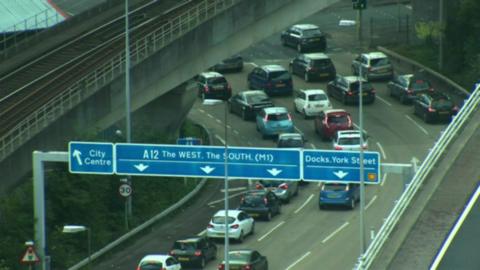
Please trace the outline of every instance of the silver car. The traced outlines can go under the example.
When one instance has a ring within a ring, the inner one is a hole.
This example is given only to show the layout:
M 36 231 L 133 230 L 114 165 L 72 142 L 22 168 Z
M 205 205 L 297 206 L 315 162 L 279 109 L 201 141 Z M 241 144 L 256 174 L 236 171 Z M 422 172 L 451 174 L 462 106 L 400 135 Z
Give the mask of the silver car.
M 391 79 L 394 73 L 392 65 L 387 55 L 381 52 L 372 52 L 368 53 L 363 53 L 359 55 L 353 60 L 352 65 L 352 71 L 354 75 L 363 75 L 361 76 L 368 80 L 381 79 Z
M 258 189 L 266 189 L 270 190 L 284 203 L 289 203 L 291 198 L 294 196 L 298 195 L 298 181 L 290 181 L 268 180 L 259 180 L 256 185 L 257 190 Z

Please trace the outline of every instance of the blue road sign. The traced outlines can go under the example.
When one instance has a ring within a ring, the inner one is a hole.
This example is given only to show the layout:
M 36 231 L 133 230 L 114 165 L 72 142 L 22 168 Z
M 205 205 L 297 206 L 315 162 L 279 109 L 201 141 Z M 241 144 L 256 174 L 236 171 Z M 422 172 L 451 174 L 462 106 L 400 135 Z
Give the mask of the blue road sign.
M 178 138 L 177 140 L 177 144 L 182 145 L 202 145 L 202 140 L 200 138 L 190 137 L 185 137 L 183 138 Z
M 164 145 L 132 144 L 124 144 L 120 143 L 115 145 L 116 161 L 116 174 L 160 176 L 175 176 L 221 178 L 225 177 L 224 147 L 206 146 Z M 227 172 L 229 178 L 275 179 L 300 180 L 300 153 L 299 149 L 253 148 L 228 147 Z
M 69 142 L 69 170 L 71 173 L 106 174 L 114 174 L 114 160 L 113 143 L 87 142 Z
M 323 150 L 304 150 L 303 152 L 303 179 L 306 181 L 344 182 L 360 183 L 360 151 L 345 151 Z M 363 160 L 364 168 L 364 180 L 366 184 L 378 184 L 380 181 L 380 156 L 378 152 L 365 151 Z

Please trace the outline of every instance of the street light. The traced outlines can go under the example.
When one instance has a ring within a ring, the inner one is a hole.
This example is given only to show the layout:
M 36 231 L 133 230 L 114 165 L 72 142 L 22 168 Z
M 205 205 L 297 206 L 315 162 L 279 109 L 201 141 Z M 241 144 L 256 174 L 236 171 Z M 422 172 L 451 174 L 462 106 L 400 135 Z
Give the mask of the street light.
M 225 266 L 225 270 L 229 270 L 229 261 L 228 257 L 229 251 L 229 233 L 228 214 L 229 204 L 228 199 L 229 195 L 228 188 L 229 190 L 228 175 L 228 156 L 227 123 L 227 102 L 222 100 L 214 99 L 204 99 L 203 105 L 210 105 L 224 104 L 224 163 L 224 204 L 225 218 L 224 222 L 225 230 L 225 243 L 224 252 Z
M 91 233 L 89 228 L 85 226 L 81 225 L 64 225 L 62 232 L 65 233 L 77 233 L 85 231 L 87 232 L 88 250 L 88 268 L 91 269 Z

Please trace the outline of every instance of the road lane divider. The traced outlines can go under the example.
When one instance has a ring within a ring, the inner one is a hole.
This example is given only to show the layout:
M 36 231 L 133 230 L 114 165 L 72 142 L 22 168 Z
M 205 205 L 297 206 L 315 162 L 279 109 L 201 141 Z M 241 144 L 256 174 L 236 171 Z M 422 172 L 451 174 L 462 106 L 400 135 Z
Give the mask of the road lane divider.
M 377 195 L 374 195 L 369 203 L 365 206 L 365 210 L 367 210 L 373 203 L 377 198 Z
M 240 134 L 239 131 L 238 131 L 234 129 L 233 132 L 234 134 L 239 135 Z
M 310 143 L 312 149 L 316 149 L 316 146 L 312 143 Z
M 385 182 L 386 183 L 388 175 L 388 173 L 385 173 L 380 184 L 380 186 L 384 186 Z
M 275 230 L 281 226 L 286 222 L 284 221 L 282 221 L 274 227 L 269 231 L 258 239 L 257 241 L 259 242 L 263 240 L 265 238 Z
M 328 241 L 339 232 L 349 225 L 349 222 L 345 222 L 345 223 L 334 231 L 324 239 L 322 240 L 322 244 L 326 243 Z
M 208 206 L 212 206 L 213 205 L 224 201 L 224 198 L 217 200 L 207 203 Z M 245 191 L 241 192 L 235 194 L 229 195 L 229 199 L 239 196 L 245 193 Z
M 315 194 L 311 194 L 307 199 L 299 208 L 294 211 L 295 215 L 296 214 L 300 211 L 313 199 L 314 195 Z
M 429 135 L 428 131 L 419 124 L 408 115 L 405 115 L 405 117 L 416 125 L 421 131 L 427 135 Z
M 222 124 L 222 121 L 219 119 L 215 119 L 218 124 Z
M 377 95 L 376 98 L 383 102 L 384 103 L 389 106 L 392 106 L 392 104 L 384 99 Z
M 291 269 L 301 261 L 311 254 L 311 252 L 309 251 L 303 255 L 298 259 L 286 268 L 286 270 L 290 270 Z
M 387 158 L 386 154 L 381 144 L 379 143 L 381 142 L 376 142 L 377 145 L 381 153 L 384 160 L 388 159 Z
M 214 119 L 214 116 L 209 113 L 207 113 L 207 116 L 212 119 Z
M 223 138 L 216 134 L 215 137 L 216 138 L 217 138 L 224 146 L 226 142 L 225 141 Z

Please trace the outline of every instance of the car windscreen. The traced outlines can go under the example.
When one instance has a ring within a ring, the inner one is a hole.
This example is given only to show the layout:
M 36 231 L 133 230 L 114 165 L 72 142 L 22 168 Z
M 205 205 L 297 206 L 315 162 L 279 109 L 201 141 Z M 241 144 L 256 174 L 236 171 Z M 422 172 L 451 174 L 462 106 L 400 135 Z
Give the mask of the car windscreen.
M 312 95 L 308 95 L 308 100 L 311 101 L 321 101 L 326 100 L 328 99 L 326 95 L 324 94 L 310 94 Z
M 288 138 L 286 139 L 279 140 L 278 145 L 278 147 L 304 147 L 303 140 L 299 138 Z
M 208 84 L 226 84 L 227 82 L 225 78 L 223 77 L 214 77 L 212 78 L 208 78 Z
M 174 244 L 173 249 L 186 250 L 196 250 L 197 248 L 197 242 L 192 242 L 176 241 Z
M 304 30 L 303 32 L 303 36 L 308 38 L 309 37 L 316 37 L 321 35 L 321 31 L 318 29 L 312 29 L 308 30 Z
M 332 63 L 330 59 L 317 59 L 312 61 L 311 64 L 312 67 L 322 68 L 323 67 L 327 67 L 332 65 Z
M 244 252 L 236 252 L 234 251 L 229 253 L 229 261 L 245 262 L 249 262 L 250 260 L 250 253 Z
M 345 191 L 347 189 L 347 185 L 343 184 L 324 184 L 323 190 L 328 191 Z
M 273 71 L 269 73 L 269 78 L 272 80 L 287 80 L 291 79 L 290 73 L 287 71 Z
M 368 82 L 362 82 L 362 90 L 365 91 L 369 91 L 373 90 L 373 86 Z M 359 87 L 360 83 L 357 81 L 351 84 L 351 88 L 350 89 L 355 92 L 359 91 Z
M 270 121 L 279 121 L 288 120 L 289 118 L 288 114 L 286 113 L 278 113 L 274 114 L 268 114 L 268 118 L 266 118 Z
M 249 94 L 251 95 L 246 95 L 246 99 L 249 104 L 256 103 L 269 102 L 270 100 L 266 95 L 260 94 Z
M 160 262 L 147 262 L 149 261 L 142 263 L 139 268 L 141 270 L 162 270 L 163 268 L 163 264 Z
M 359 145 L 360 143 L 360 138 L 358 137 L 345 137 L 343 138 L 339 138 L 338 140 L 338 144 L 341 145 Z
M 374 59 L 371 59 L 370 62 L 371 66 L 375 67 L 389 65 L 390 63 L 388 58 L 378 58 Z
M 337 114 L 332 114 L 334 115 L 329 115 L 327 121 L 330 124 L 340 124 L 347 123 L 348 121 L 348 117 L 346 115 L 342 114 L 341 115 Z
M 225 222 L 225 217 L 223 216 L 216 216 L 212 218 L 212 222 L 218 224 L 224 224 Z M 234 222 L 235 220 L 236 219 L 232 217 L 228 217 L 228 223 L 230 224 Z

